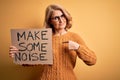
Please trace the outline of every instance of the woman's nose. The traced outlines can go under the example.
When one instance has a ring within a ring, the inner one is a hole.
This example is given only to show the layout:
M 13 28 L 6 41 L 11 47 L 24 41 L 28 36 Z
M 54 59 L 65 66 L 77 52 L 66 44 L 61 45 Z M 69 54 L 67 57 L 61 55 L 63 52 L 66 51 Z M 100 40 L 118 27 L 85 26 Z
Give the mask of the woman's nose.
M 63 21 L 63 20 L 60 16 L 59 18 L 59 22 L 62 23 Z

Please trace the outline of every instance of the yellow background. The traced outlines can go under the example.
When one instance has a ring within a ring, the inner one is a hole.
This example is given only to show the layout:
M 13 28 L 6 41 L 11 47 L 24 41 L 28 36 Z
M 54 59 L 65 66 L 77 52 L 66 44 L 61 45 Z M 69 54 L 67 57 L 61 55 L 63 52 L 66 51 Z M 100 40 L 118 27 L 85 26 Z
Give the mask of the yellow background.
M 11 57 L 10 59 L 8 54 L 9 50 L 9 46 L 11 45 L 10 30 L 10 29 L 15 28 L 37 28 L 42 27 L 44 19 L 45 9 L 49 4 L 51 4 L 56 3 L 61 5 L 67 9 L 71 14 L 73 18 L 73 26 L 71 30 L 69 30 L 78 33 L 84 40 L 89 47 L 90 48 L 96 52 L 97 57 L 97 61 L 96 65 L 92 66 L 88 66 L 83 63 L 80 59 L 77 59 L 77 63 L 75 69 L 74 68 L 75 73 L 77 76 L 78 80 L 120 80 L 120 51 L 120 4 L 120 0 L 70 0 L 20 0 L 0 0 L 0 80 L 33 80 L 32 78 L 33 76 L 37 76 L 38 68 L 36 67 L 24 67 L 16 65 L 13 63 Z

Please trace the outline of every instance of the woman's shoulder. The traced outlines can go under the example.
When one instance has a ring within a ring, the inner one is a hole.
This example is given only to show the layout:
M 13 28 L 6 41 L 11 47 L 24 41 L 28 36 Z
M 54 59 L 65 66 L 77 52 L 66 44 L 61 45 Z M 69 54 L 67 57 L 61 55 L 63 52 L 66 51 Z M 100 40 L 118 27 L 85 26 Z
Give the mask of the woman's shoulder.
M 72 39 L 78 42 L 83 44 L 84 42 L 80 35 L 80 34 L 73 32 L 68 32 L 68 33 L 71 37 Z
M 79 36 L 79 34 L 74 32 L 68 31 L 68 34 L 71 36 L 76 37 L 74 36 Z

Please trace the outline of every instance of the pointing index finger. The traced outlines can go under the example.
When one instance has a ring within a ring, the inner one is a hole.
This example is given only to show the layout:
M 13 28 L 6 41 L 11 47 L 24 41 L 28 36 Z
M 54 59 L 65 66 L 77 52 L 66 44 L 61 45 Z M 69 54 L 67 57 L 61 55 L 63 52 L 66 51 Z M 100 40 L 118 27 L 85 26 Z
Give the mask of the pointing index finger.
M 64 43 L 69 43 L 69 41 L 63 41 L 65 42 L 61 42 Z

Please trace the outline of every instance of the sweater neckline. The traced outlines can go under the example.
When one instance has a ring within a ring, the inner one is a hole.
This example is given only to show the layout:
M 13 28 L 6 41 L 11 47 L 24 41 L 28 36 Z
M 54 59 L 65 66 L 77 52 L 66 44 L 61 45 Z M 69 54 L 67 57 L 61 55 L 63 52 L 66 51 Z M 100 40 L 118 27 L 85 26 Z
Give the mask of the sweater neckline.
M 65 34 L 57 36 L 55 35 L 52 36 L 56 38 L 61 38 L 66 36 L 71 32 L 67 31 Z

